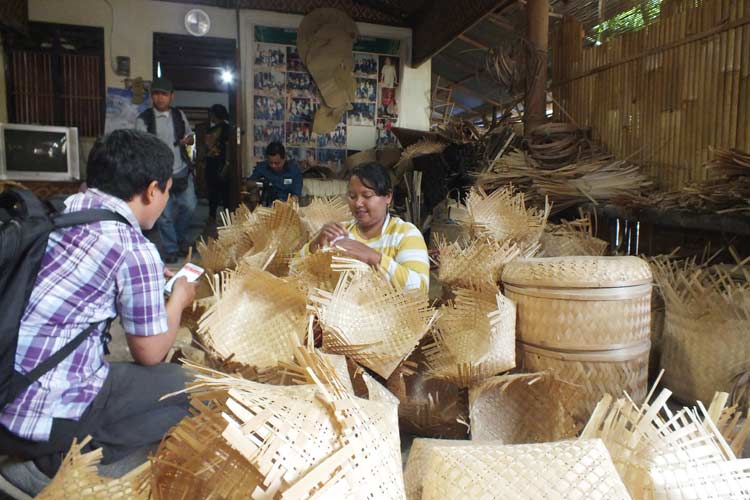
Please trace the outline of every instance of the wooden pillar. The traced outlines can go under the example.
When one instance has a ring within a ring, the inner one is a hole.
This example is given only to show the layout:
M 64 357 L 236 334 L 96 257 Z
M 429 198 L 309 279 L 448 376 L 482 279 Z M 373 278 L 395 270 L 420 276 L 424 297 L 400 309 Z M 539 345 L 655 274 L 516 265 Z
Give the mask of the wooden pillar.
M 549 0 L 527 0 L 527 37 L 537 54 L 545 54 L 543 64 L 539 64 L 537 72 L 529 83 L 526 97 L 524 117 L 525 134 L 545 121 L 546 105 L 547 59 L 549 28 Z

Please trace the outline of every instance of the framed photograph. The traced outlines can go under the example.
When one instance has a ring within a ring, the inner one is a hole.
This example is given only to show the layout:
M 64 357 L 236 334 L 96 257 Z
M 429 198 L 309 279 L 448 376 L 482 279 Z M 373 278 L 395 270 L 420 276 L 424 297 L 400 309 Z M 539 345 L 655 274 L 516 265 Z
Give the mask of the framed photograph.
M 315 147 L 315 138 L 313 133 L 312 135 L 312 125 L 309 123 L 286 123 L 286 143 L 290 146 L 294 146 Z
M 284 132 L 284 124 L 279 122 L 263 121 L 254 121 L 254 131 L 253 129 L 255 143 L 258 144 L 266 145 L 271 142 L 277 141 L 283 143 L 285 135 Z
M 367 78 L 373 78 L 377 79 L 378 75 L 378 56 L 373 54 L 355 53 L 354 56 L 354 74 L 356 77 Z
M 283 94 L 285 83 L 285 75 L 283 72 L 271 71 L 261 71 L 254 74 L 254 91 L 255 95 L 276 96 Z
M 282 46 L 260 43 L 256 45 L 255 66 L 259 68 L 267 68 L 279 71 L 286 71 L 286 47 Z
M 376 147 L 379 148 L 393 148 L 391 147 L 401 148 L 400 144 L 397 138 L 391 129 L 395 124 L 395 120 L 382 119 L 378 119 L 377 126 L 378 135 Z
M 374 102 L 377 96 L 377 80 L 372 79 L 356 78 L 355 81 L 355 98 L 357 101 Z
M 317 135 L 317 148 L 346 149 L 347 144 L 346 125 L 344 122 L 340 122 L 334 131 L 330 133 L 319 135 Z
M 289 72 L 286 74 L 287 92 L 291 97 L 304 98 L 310 99 L 314 97 L 316 92 L 316 87 L 309 73 L 297 72 Z
M 288 121 L 297 122 L 312 122 L 317 106 L 311 99 L 297 98 L 289 98 L 288 117 Z
M 286 149 L 287 154 L 287 158 L 294 160 L 301 164 L 312 165 L 316 164 L 317 162 L 315 155 L 315 150 L 311 148 L 297 147 L 290 147 Z
M 287 70 L 297 72 L 308 72 L 306 67 L 300 58 L 299 53 L 297 47 L 291 46 L 286 47 L 287 59 Z
M 397 88 L 380 88 L 379 91 L 377 112 L 380 119 L 386 117 L 391 118 L 398 118 Z
M 398 57 L 390 56 L 379 56 L 379 75 L 378 80 L 381 87 L 386 88 L 397 88 L 400 84 L 400 61 Z
M 284 121 L 284 99 L 265 96 L 254 96 L 254 118 L 257 120 L 263 120 Z
M 349 125 L 362 126 L 373 126 L 375 117 L 375 103 L 364 103 L 356 102 L 352 104 L 353 109 L 347 113 L 347 122 Z
M 317 156 L 318 164 L 325 165 L 338 171 L 342 169 L 347 156 L 346 150 L 332 149 L 317 149 Z

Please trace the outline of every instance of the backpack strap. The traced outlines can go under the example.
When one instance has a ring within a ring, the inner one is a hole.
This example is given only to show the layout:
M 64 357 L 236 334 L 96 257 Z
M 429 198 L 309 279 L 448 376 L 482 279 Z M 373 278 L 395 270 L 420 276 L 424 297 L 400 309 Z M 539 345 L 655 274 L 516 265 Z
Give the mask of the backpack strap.
M 25 390 L 41 377 L 63 361 L 68 356 L 78 347 L 83 343 L 83 342 L 100 324 L 109 323 L 109 319 L 104 321 L 91 324 L 70 341 L 44 361 L 38 365 L 28 373 L 24 374 L 14 371 L 10 386 L 7 401 L 12 402 Z
M 81 211 L 53 215 L 52 219 L 56 230 L 59 229 L 84 224 L 103 221 L 113 221 L 131 225 L 127 218 L 120 214 L 111 210 L 105 209 L 90 209 Z

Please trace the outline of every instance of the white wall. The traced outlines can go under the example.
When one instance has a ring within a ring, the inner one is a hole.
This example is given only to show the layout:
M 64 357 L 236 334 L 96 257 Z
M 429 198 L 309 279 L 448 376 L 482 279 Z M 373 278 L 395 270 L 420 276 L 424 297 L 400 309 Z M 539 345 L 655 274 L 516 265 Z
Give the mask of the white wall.
M 184 16 L 191 8 L 198 7 L 206 11 L 211 19 L 211 28 L 207 36 L 227 38 L 236 38 L 236 19 L 234 10 L 214 8 L 206 6 L 147 0 L 29 0 L 29 18 L 33 21 L 103 27 L 105 40 L 105 80 L 108 87 L 124 87 L 123 77 L 115 74 L 113 70 L 115 56 L 129 56 L 131 60 L 131 77 L 139 76 L 147 80 L 152 80 L 153 52 L 153 33 L 157 32 L 188 35 L 184 25 Z
M 229 110 L 229 94 L 225 92 L 205 92 L 180 90 L 174 93 L 176 94 L 172 105 L 179 107 L 200 107 L 209 108 L 215 104 L 222 104 Z

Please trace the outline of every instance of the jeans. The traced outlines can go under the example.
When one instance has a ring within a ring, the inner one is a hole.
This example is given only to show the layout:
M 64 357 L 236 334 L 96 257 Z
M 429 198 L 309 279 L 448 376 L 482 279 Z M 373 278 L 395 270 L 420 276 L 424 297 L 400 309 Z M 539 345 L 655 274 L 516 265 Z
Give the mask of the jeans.
M 182 193 L 176 194 L 170 193 L 170 198 L 162 214 L 156 224 L 159 234 L 164 254 L 173 254 L 178 252 L 180 243 L 186 242 L 186 234 L 190 224 L 195 209 L 197 205 L 197 200 L 192 174 L 188 179 L 188 186 Z

